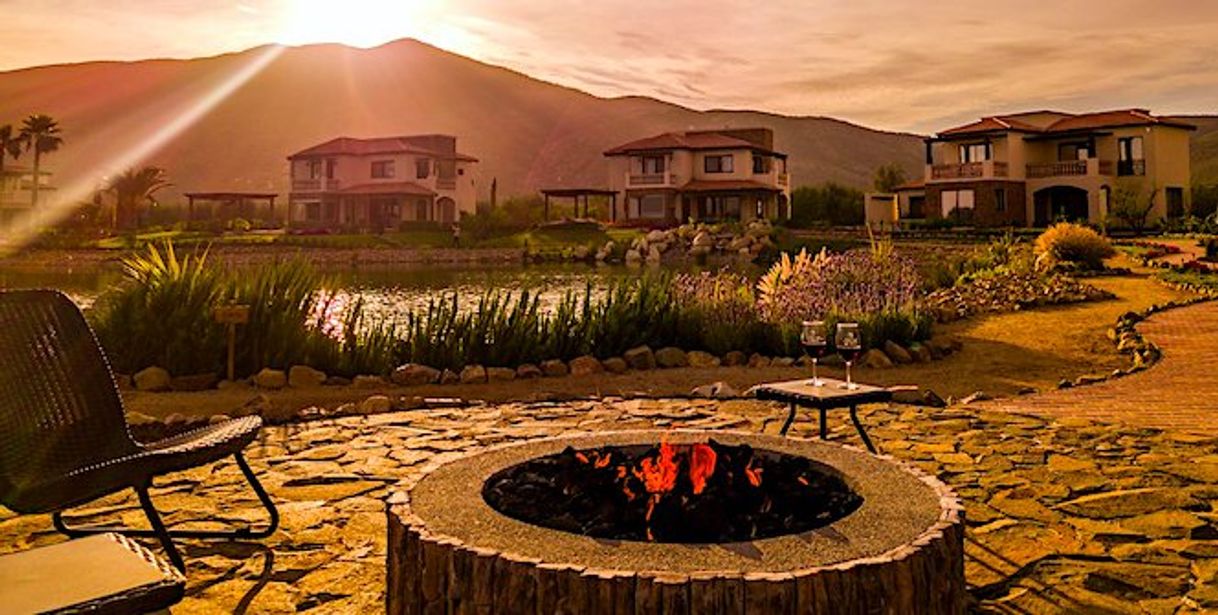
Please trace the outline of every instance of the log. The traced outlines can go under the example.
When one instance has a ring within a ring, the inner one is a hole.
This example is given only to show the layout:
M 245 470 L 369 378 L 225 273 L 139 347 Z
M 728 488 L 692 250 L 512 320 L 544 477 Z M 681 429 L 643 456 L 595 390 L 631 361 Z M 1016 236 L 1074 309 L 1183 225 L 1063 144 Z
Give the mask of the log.
M 796 605 L 798 601 L 797 590 L 794 576 L 789 573 L 749 573 L 744 575 L 745 591 L 745 612 L 750 613 L 764 613 L 768 615 L 794 615 Z
M 494 586 L 494 613 L 522 614 L 536 613 L 536 579 L 532 570 L 541 560 L 532 560 L 514 555 L 501 553 L 495 561 L 493 568 Z
M 744 615 L 744 580 L 740 574 L 731 572 L 708 572 L 690 574 L 690 601 L 692 613 L 721 613 L 729 615 Z

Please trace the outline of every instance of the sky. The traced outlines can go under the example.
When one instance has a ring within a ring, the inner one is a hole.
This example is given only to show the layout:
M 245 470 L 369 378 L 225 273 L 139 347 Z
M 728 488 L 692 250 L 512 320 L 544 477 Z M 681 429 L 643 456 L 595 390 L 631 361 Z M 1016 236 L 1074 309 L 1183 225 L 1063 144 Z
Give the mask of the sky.
M 0 0 L 0 71 L 53 63 L 215 55 L 270 43 L 301 44 L 335 41 L 365 48 L 409 36 L 453 52 L 601 96 L 646 95 L 698 109 L 747 108 L 791 115 L 830 116 L 881 129 L 928 133 L 985 115 L 1039 108 L 1079 111 L 1142 106 L 1158 113 L 1218 113 L 1218 0 L 700 0 L 623 1 L 583 0 Z

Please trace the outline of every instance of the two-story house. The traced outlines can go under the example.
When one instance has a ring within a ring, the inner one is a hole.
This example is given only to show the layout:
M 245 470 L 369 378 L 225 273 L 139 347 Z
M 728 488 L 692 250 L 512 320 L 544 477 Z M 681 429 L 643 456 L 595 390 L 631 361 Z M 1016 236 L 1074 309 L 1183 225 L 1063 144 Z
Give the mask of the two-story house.
M 790 215 L 790 191 L 786 154 L 774 150 L 772 130 L 764 128 L 672 132 L 630 142 L 603 152 L 610 160 L 610 188 L 619 194 L 617 220 L 641 220 L 661 224 L 678 224 L 693 220 L 750 220 L 755 218 L 788 219 Z
M 445 135 L 416 135 L 365 139 L 342 137 L 305 149 L 288 157 L 291 180 L 289 199 L 289 224 L 294 227 L 315 228 L 341 228 L 380 231 L 415 222 L 451 223 L 458 220 L 461 213 L 474 213 L 476 205 L 476 189 L 473 167 L 478 159 L 457 152 L 456 137 Z
M 30 211 L 32 202 L 33 173 L 31 169 L 10 163 L 6 163 L 4 169 L 0 174 L 0 226 L 6 224 Z M 39 174 L 41 199 L 45 200 L 54 188 L 49 182 L 49 172 L 41 170 Z
M 1042 110 L 984 118 L 976 122 L 945 130 L 926 140 L 925 216 L 942 217 L 980 226 L 1044 226 L 1061 219 L 1100 222 L 1112 212 L 1118 198 L 1151 206 L 1149 220 L 1184 215 L 1189 209 L 1190 190 L 1189 133 L 1195 126 L 1151 114 L 1143 108 L 1076 114 Z

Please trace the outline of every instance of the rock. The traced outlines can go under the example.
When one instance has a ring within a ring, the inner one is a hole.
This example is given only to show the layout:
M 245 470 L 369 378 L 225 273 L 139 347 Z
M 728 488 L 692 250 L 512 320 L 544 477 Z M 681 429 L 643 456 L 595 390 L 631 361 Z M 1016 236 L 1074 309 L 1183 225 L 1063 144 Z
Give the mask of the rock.
M 335 408 L 332 414 L 339 417 L 346 416 L 352 416 L 359 413 L 359 407 L 354 403 L 347 403 L 341 404 Z
M 600 373 L 605 370 L 600 361 L 591 355 L 584 355 L 571 360 L 569 366 L 570 374 L 574 376 L 585 376 Z
M 460 384 L 467 384 L 483 383 L 487 382 L 487 371 L 482 365 L 470 365 L 464 367 L 460 374 Z
M 360 402 L 357 409 L 359 414 L 365 415 L 380 414 L 392 411 L 392 402 L 389 397 L 382 395 L 373 395 Z
M 699 368 L 718 367 L 721 362 L 719 358 L 709 353 L 702 351 L 690 351 L 686 356 L 690 366 Z
M 928 346 L 920 343 L 915 343 L 910 345 L 909 352 L 915 362 L 920 363 L 926 363 L 931 362 L 934 358 Z
M 949 355 L 957 349 L 952 341 L 942 337 L 937 337 L 929 340 L 926 343 L 934 356 L 940 357 L 944 357 Z
M 439 383 L 443 385 L 460 384 L 460 375 L 450 369 L 444 369 L 440 376 Z
M 612 357 L 604 360 L 602 363 L 606 371 L 616 374 L 624 373 L 628 370 L 629 366 L 623 358 L 617 357 Z
M 633 248 L 626 251 L 624 257 L 625 262 L 628 264 L 638 264 L 642 260 L 642 256 L 638 250 Z
M 162 368 L 153 366 L 140 371 L 133 376 L 133 380 L 136 390 L 153 392 L 166 391 L 170 389 L 171 378 L 169 372 Z
M 737 366 L 746 365 L 748 362 L 748 358 L 742 351 L 730 351 L 725 354 L 722 363 L 726 366 Z
M 655 361 L 658 366 L 662 368 L 676 368 L 689 366 L 689 362 L 686 353 L 681 349 L 674 347 L 664 347 L 654 353 Z
M 287 386 L 287 375 L 284 371 L 267 368 L 264 368 L 253 377 L 254 383 L 258 388 L 272 390 L 277 390 L 282 389 Z
M 790 367 L 794 365 L 795 359 L 791 357 L 777 357 L 772 360 L 771 365 L 775 367 Z
M 1153 487 L 1113 491 L 1084 496 L 1060 503 L 1054 507 L 1070 514 L 1097 519 L 1111 519 L 1136 516 L 1172 508 L 1183 508 L 1197 504 L 1196 500 L 1187 492 L 1176 488 Z
M 536 365 L 532 364 L 521 364 L 516 371 L 516 377 L 519 379 L 531 379 L 541 377 L 543 374 L 542 370 Z
M 213 373 L 205 373 L 192 375 L 175 377 L 170 380 L 170 388 L 175 391 L 203 391 L 215 388 L 219 380 L 218 376 Z
M 441 371 L 432 367 L 420 364 L 413 363 L 409 363 L 400 366 L 394 369 L 390 377 L 391 381 L 397 385 L 406 386 L 414 386 L 430 384 L 440 381 Z
M 497 367 L 486 368 L 486 377 L 488 381 L 495 382 L 502 382 L 511 381 L 516 378 L 516 372 L 513 368 Z
M 288 372 L 288 385 L 293 388 L 311 388 L 323 385 L 328 378 L 325 373 L 308 366 L 298 365 L 293 365 Z
M 134 388 L 133 378 L 129 375 L 123 374 L 115 374 L 114 379 L 116 387 L 121 391 L 130 390 Z
M 347 386 L 352 384 L 352 379 L 340 376 L 328 376 L 322 384 L 325 386 Z
M 748 358 L 747 366 L 751 368 L 760 368 L 769 367 L 771 363 L 771 359 L 758 353 L 754 353 Z
M 895 363 L 900 364 L 908 364 L 914 361 L 913 356 L 904 348 L 891 340 L 886 340 L 883 346 L 884 353 Z
M 695 246 L 689 249 L 688 254 L 693 257 L 700 257 L 710 255 L 712 248 L 708 246 Z
M 658 246 L 652 245 L 649 249 L 645 260 L 649 263 L 659 263 L 662 259 L 662 253 Z
M 690 394 L 692 397 L 711 398 L 719 399 L 736 397 L 740 394 L 729 384 L 722 381 L 718 381 L 714 383 L 700 386 L 693 389 Z
M 154 417 L 137 411 L 128 411 L 126 414 L 126 420 L 129 425 L 144 425 L 152 423 L 160 423 L 160 421 Z
M 548 377 L 562 377 L 568 375 L 570 371 L 566 363 L 560 360 L 554 359 L 542 361 L 540 368 L 542 373 Z
M 1162 510 L 1122 520 L 1120 524 L 1124 527 L 1153 538 L 1188 538 L 1193 530 L 1208 525 L 1205 521 L 1194 515 L 1182 510 Z
M 208 417 L 208 425 L 214 425 L 222 423 L 233 419 L 225 414 L 216 414 Z
M 975 391 L 975 392 L 961 399 L 959 403 L 962 405 L 967 405 L 975 402 L 988 400 L 992 397 L 981 391 Z
M 163 418 L 161 422 L 168 428 L 172 430 L 177 430 L 185 426 L 189 423 L 189 419 L 182 413 L 171 413 Z
M 656 368 L 656 358 L 650 347 L 644 345 L 627 350 L 622 356 L 630 367 L 637 370 L 648 370 Z
M 590 257 L 591 253 L 591 247 L 584 245 L 577 245 L 573 251 L 573 258 L 576 260 L 586 260 Z
M 691 243 L 692 247 L 698 248 L 700 247 L 709 250 L 714 244 L 714 239 L 709 233 L 702 231 L 697 234 L 693 239 Z
M 382 377 L 370 375 L 356 375 L 352 382 L 352 386 L 356 388 L 379 388 L 385 386 L 386 382 Z
M 656 229 L 647 233 L 645 237 L 647 244 L 665 242 L 667 239 L 667 235 L 664 231 Z
M 876 368 L 881 369 L 893 367 L 893 362 L 884 352 L 878 349 L 870 349 L 863 353 L 857 362 L 859 366 L 871 368 Z

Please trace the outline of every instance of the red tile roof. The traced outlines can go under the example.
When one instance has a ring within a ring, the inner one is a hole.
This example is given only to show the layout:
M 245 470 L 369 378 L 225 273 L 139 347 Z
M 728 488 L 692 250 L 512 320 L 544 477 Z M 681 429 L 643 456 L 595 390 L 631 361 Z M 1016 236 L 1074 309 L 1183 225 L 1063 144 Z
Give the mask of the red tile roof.
M 925 178 L 920 178 L 915 180 L 909 181 L 898 185 L 894 187 L 894 191 L 903 191 L 920 190 L 925 188 Z
M 604 155 L 613 156 L 639 152 L 681 149 L 682 150 L 745 149 L 779 154 L 781 153 L 763 149 L 756 143 L 723 134 L 704 131 L 695 131 L 691 132 L 670 132 L 629 142 L 605 151 Z
M 1034 133 L 1049 134 L 1129 126 L 1152 125 L 1160 125 L 1195 130 L 1195 126 L 1178 120 L 1154 116 L 1144 109 L 1124 109 L 1080 114 L 1071 114 L 1047 111 L 1042 113 L 1055 113 L 1063 117 L 1042 128 L 1018 119 L 1029 114 L 1017 114 L 985 117 L 976 122 L 938 132 L 940 137 L 1005 131 L 1009 130 Z
M 425 196 L 435 196 L 437 193 L 414 182 L 383 182 L 381 183 L 371 183 L 355 185 L 343 188 L 337 192 L 341 194 L 355 194 L 384 195 L 403 194 Z
M 778 187 L 751 180 L 693 180 L 682 186 L 680 190 L 696 192 L 735 191 L 758 190 L 777 192 L 782 191 Z
M 448 158 L 449 154 L 417 146 L 408 142 L 408 136 L 363 139 L 347 137 L 339 137 L 315 146 L 297 152 L 287 158 L 292 159 L 300 157 L 328 155 L 368 155 L 404 153 L 425 155 L 440 158 Z M 478 162 L 477 158 L 456 152 L 454 158 L 459 161 Z

